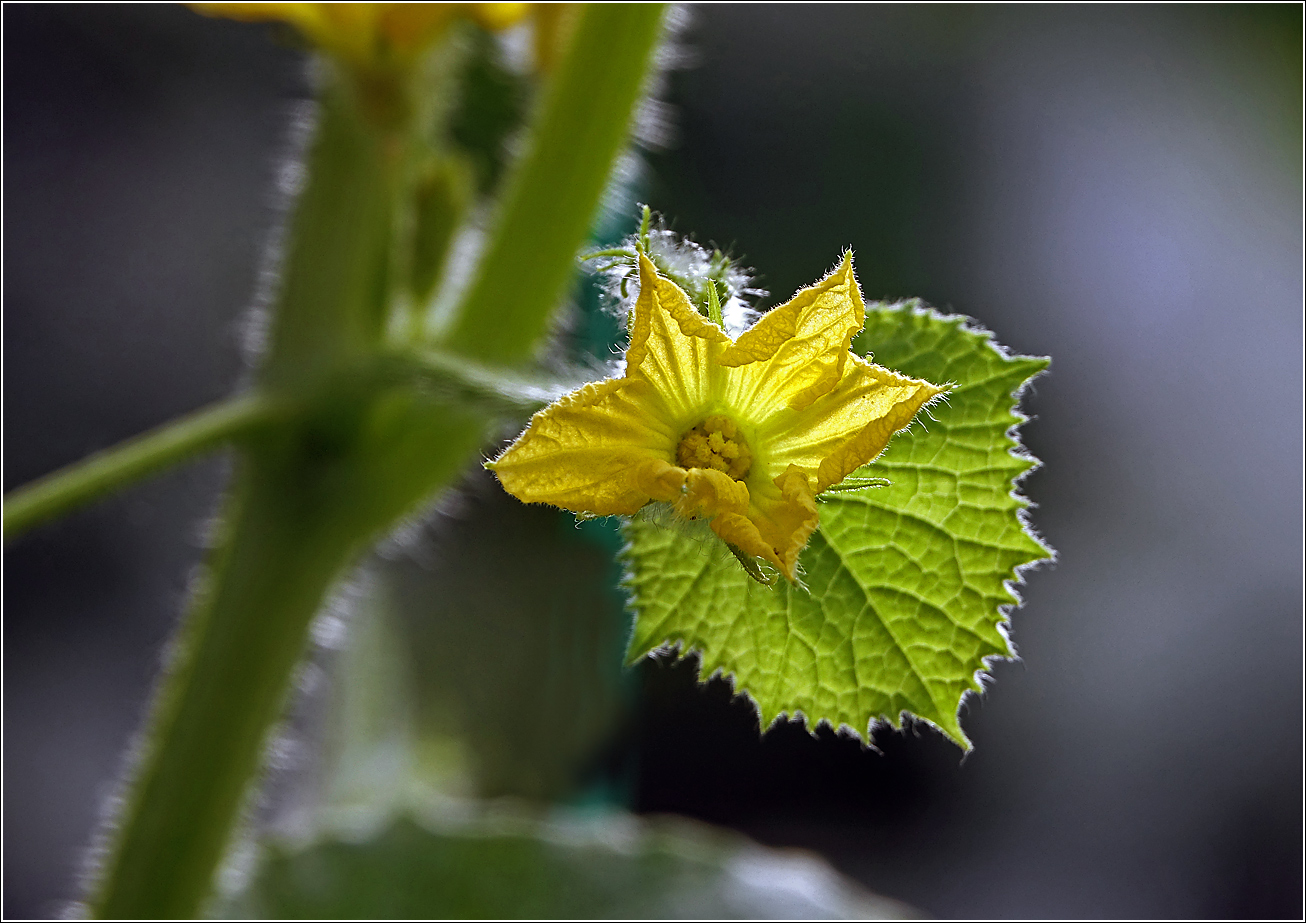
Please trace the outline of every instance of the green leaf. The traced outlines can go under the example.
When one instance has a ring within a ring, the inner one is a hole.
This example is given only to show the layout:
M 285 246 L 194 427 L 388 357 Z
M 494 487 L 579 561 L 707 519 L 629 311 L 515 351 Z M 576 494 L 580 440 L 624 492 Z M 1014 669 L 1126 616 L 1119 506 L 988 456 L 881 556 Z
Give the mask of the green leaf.
M 368 578 L 350 623 L 349 642 L 334 664 L 331 701 L 324 720 L 323 811 L 363 812 L 389 808 L 412 791 L 445 795 L 593 801 L 609 797 L 613 783 L 593 777 L 624 711 L 632 677 L 620 667 L 628 626 L 612 553 L 619 542 L 611 523 L 577 523 L 563 511 L 514 501 L 483 469 L 470 472 L 456 491 L 444 497 L 438 525 L 415 529 L 366 567 Z
M 917 916 L 908 907 L 861 890 L 809 854 L 765 849 L 726 831 L 669 819 L 647 821 L 623 814 L 541 820 L 498 812 L 468 821 L 424 823 L 403 815 L 363 840 L 345 830 L 302 846 L 272 845 L 245 891 L 221 908 L 223 916 L 294 919 L 461 919 L 874 918 L 903 919 Z
M 1013 588 L 1023 570 L 1053 554 L 1028 528 L 1024 514 L 1028 504 L 1013 488 L 1038 462 L 1021 449 L 1014 428 L 1026 419 L 1012 405 L 1029 381 L 1047 367 L 1048 359 L 1008 355 L 962 317 L 944 316 L 913 304 L 871 305 L 853 349 L 864 354 L 873 347 L 875 362 L 914 377 L 953 384 L 946 398 L 894 439 L 880 458 L 854 473 L 857 478 L 885 478 L 890 484 L 823 494 L 819 529 L 800 558 L 806 588 L 783 583 L 771 588 L 756 584 L 709 533 L 694 541 L 645 517 L 627 525 L 628 590 L 637 619 L 627 658 L 632 661 L 667 645 L 701 653 L 702 676 L 723 673 L 756 702 L 764 728 L 784 714 L 868 734 L 881 721 L 900 728 L 904 712 L 926 720 L 967 750 L 970 745 L 958 722 L 958 709 L 968 691 L 981 692 L 980 676 L 991 659 L 1014 656 L 1003 626 L 1008 610 L 1020 602 Z

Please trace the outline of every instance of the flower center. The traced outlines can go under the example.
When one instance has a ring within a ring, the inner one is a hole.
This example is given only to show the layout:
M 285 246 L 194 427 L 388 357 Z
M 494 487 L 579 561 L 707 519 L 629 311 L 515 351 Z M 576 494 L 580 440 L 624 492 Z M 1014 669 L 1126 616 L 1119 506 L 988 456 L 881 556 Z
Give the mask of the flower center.
M 735 480 L 742 480 L 750 470 L 752 462 L 752 453 L 735 423 L 723 415 L 710 416 L 687 432 L 681 439 L 676 452 L 677 463 L 684 468 L 714 469 L 727 474 Z

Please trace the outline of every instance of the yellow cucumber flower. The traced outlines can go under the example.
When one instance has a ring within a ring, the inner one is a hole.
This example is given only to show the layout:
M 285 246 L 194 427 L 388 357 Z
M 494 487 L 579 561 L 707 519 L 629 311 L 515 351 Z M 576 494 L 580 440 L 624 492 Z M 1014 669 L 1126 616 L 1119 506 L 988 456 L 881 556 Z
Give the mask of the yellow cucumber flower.
M 527 11 L 527 3 L 287 3 L 190 3 L 198 12 L 245 21 L 279 21 L 291 24 L 317 45 L 356 66 L 365 67 L 388 63 L 404 63 L 412 60 L 458 16 L 471 18 L 487 29 L 503 29 L 516 23 Z
M 524 502 L 545 503 L 591 515 L 632 515 L 652 501 L 667 501 L 680 518 L 709 518 L 711 530 L 740 553 L 768 561 L 795 582 L 798 558 L 818 524 L 816 496 L 880 454 L 894 433 L 908 425 L 918 410 L 945 389 L 877 366 L 850 352 L 851 340 L 863 326 L 865 309 L 848 252 L 834 272 L 768 313 L 735 340 L 695 309 L 680 286 L 660 276 L 646 255 L 639 253 L 640 292 L 634 309 L 624 375 L 582 387 L 535 414 L 524 433 L 489 465 L 508 492 Z

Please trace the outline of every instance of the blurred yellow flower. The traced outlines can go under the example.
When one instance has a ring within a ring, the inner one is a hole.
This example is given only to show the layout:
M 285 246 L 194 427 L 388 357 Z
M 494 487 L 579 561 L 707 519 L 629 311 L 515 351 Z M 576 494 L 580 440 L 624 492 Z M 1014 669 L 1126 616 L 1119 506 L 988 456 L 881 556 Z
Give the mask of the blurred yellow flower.
M 635 306 L 624 375 L 584 386 L 536 414 L 523 434 L 489 465 L 509 493 L 520 499 L 595 515 L 633 514 L 652 501 L 668 501 L 678 516 L 688 519 L 708 518 L 713 532 L 741 553 L 768 561 L 794 582 L 798 558 L 818 524 L 816 496 L 880 454 L 895 433 L 944 388 L 878 367 L 851 352 L 851 339 L 863 326 L 865 309 L 848 253 L 833 273 L 771 311 L 735 340 L 696 310 L 680 286 L 660 276 L 646 255 L 639 254 L 640 293 Z
M 529 5 L 525 3 L 192 3 L 191 7 L 202 13 L 246 21 L 283 21 L 293 25 L 316 45 L 356 66 L 368 67 L 380 64 L 409 62 L 444 31 L 449 23 L 460 16 L 471 19 L 488 29 L 497 30 L 512 26 L 526 14 Z

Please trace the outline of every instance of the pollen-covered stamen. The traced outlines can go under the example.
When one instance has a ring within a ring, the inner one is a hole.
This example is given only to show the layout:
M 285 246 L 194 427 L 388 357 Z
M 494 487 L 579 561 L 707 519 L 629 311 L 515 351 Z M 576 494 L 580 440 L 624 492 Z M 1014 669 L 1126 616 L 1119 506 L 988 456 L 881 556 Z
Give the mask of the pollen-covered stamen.
M 752 462 L 752 453 L 735 423 L 726 417 L 713 414 L 684 434 L 678 446 L 676 454 L 677 464 L 686 469 L 693 468 L 712 469 L 725 473 L 735 480 L 742 480 L 749 472 Z

